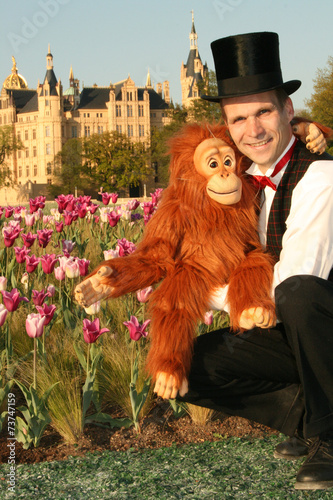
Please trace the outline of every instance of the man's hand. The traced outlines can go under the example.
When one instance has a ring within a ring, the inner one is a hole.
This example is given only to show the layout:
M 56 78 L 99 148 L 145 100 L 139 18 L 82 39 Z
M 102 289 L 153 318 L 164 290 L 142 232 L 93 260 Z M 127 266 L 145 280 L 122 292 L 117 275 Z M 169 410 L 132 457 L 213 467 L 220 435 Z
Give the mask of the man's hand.
M 321 154 L 326 150 L 327 144 L 325 137 L 323 133 L 314 123 L 300 122 L 301 123 L 294 124 L 292 128 L 294 133 L 299 136 L 302 141 L 306 143 L 307 148 L 313 153 Z
M 183 379 L 180 388 L 175 380 L 174 376 L 169 374 L 165 372 L 157 372 L 156 382 L 154 387 L 154 391 L 156 394 L 164 399 L 175 399 L 178 393 L 180 396 L 184 396 L 188 391 L 188 383 L 187 379 Z
M 110 293 L 110 287 L 104 284 L 100 284 L 102 279 L 108 276 L 112 273 L 112 269 L 106 266 L 102 266 L 95 275 L 83 281 L 83 282 L 76 286 L 74 293 L 75 293 L 75 300 L 83 307 L 88 307 L 97 301 L 105 299 Z
M 245 329 L 245 330 L 249 330 L 255 327 L 268 328 L 275 326 L 276 322 L 275 317 L 271 313 L 271 312 L 261 307 L 254 307 L 245 310 L 242 312 L 239 323 L 241 327 Z

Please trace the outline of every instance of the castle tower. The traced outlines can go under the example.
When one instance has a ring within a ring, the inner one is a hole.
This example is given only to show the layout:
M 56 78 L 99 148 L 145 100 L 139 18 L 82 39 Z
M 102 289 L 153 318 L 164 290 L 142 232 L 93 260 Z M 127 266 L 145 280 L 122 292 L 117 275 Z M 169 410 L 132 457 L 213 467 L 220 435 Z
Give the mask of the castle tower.
M 199 98 L 199 92 L 198 83 L 204 79 L 208 71 L 207 65 L 202 63 L 198 48 L 198 36 L 195 29 L 194 20 L 194 14 L 192 9 L 192 22 L 191 31 L 189 36 L 190 40 L 190 50 L 186 65 L 182 61 L 181 70 L 181 76 L 180 76 L 182 92 L 182 105 L 186 107 L 190 106 L 192 101 Z

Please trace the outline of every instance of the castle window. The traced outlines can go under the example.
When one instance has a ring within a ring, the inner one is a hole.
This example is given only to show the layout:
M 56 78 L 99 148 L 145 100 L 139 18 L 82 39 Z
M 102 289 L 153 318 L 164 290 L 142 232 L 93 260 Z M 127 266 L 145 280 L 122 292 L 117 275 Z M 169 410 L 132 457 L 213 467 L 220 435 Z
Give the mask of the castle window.
M 18 169 L 18 177 L 22 177 L 22 166 L 19 166 Z
M 132 92 L 127 92 L 127 99 L 128 101 L 132 101 Z
M 48 106 L 49 106 L 49 100 L 47 100 L 49 99 L 45 100 L 45 105 Z
M 33 140 L 36 140 L 36 129 L 33 129 L 33 133 L 32 131 L 33 136 Z
M 38 174 L 37 166 L 36 163 L 33 167 L 33 175 L 36 177 Z
M 26 177 L 29 177 L 30 173 L 29 165 L 27 165 L 26 168 Z
M 51 175 L 52 173 L 52 167 L 51 162 L 48 162 L 46 168 L 46 175 Z
M 46 146 L 46 155 L 50 155 L 51 153 L 51 144 L 47 143 Z
M 18 131 L 17 136 L 17 140 L 20 141 L 21 141 L 21 135 L 20 131 Z
M 72 138 L 76 138 L 77 136 L 77 128 L 76 126 L 72 126 L 71 130 L 72 132 Z
M 50 126 L 45 126 L 45 135 L 46 137 L 50 137 Z
M 133 137 L 133 125 L 128 125 L 128 135 L 129 137 Z
M 25 130 L 25 140 L 28 140 L 28 130 Z
M 28 158 L 29 156 L 29 150 L 27 147 L 25 150 L 25 157 Z
M 139 105 L 138 108 L 138 115 L 139 117 L 143 117 L 144 115 L 144 109 L 143 105 Z
M 47 90 L 45 90 L 45 96 L 48 96 L 49 95 L 49 91 Z
M 85 137 L 90 137 L 90 126 L 85 126 L 84 130 L 85 134 Z
M 127 117 L 132 117 L 133 115 L 132 105 L 128 105 L 127 108 Z
M 103 126 L 98 126 L 98 134 L 103 134 Z
M 35 145 L 33 148 L 33 157 L 36 157 L 37 155 L 37 148 Z
M 122 125 L 116 125 L 116 131 L 121 134 L 122 132 Z
M 144 136 L 144 125 L 139 125 L 139 136 L 142 137 Z
M 47 179 L 47 184 L 51 185 L 52 183 L 52 179 Z
M 121 117 L 121 105 L 118 105 L 117 103 L 116 108 L 116 117 Z

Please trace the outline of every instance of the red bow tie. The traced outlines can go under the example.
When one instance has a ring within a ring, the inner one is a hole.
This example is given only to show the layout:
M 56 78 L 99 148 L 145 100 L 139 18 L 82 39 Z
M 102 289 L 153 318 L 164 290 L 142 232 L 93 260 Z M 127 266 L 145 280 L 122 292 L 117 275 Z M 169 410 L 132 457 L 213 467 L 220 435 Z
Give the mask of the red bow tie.
M 277 189 L 276 185 L 272 182 L 270 178 L 271 177 L 275 177 L 283 168 L 287 164 L 291 157 L 293 153 L 297 140 L 295 140 L 289 149 L 281 159 L 276 165 L 273 172 L 270 177 L 262 176 L 258 176 L 254 175 L 252 177 L 252 181 L 257 189 L 263 189 L 267 186 L 271 187 L 275 192 Z

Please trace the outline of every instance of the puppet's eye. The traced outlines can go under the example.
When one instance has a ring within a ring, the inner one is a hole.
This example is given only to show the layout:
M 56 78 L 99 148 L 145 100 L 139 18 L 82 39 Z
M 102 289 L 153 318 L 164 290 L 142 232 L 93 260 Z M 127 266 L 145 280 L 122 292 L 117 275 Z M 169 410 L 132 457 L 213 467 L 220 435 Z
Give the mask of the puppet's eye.
M 232 162 L 230 158 L 226 158 L 224 161 L 224 165 L 230 167 L 228 166 L 232 166 Z
M 217 161 L 216 160 L 212 160 L 209 164 L 209 167 L 213 169 L 218 168 L 219 165 Z

